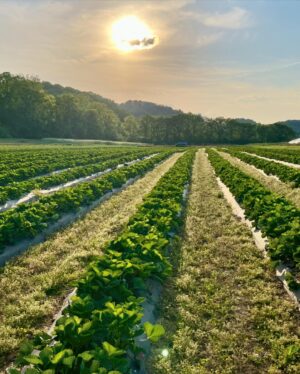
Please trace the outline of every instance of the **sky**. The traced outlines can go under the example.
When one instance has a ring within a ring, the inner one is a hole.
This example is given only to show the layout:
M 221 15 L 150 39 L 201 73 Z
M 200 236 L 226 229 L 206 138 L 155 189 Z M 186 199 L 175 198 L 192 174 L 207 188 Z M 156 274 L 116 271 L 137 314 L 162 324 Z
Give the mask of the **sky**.
M 210 117 L 250 118 L 262 123 L 269 123 L 289 119 L 300 119 L 300 0 L 197 0 L 155 0 L 151 1 L 101 0 L 0 0 L 0 72 L 7 71 L 12 73 L 33 76 L 55 83 L 97 93 L 121 103 L 130 99 L 150 101 Z M 134 16 L 145 23 L 154 35 L 155 41 L 151 47 L 125 52 L 117 48 L 112 37 L 112 26 L 125 16 Z

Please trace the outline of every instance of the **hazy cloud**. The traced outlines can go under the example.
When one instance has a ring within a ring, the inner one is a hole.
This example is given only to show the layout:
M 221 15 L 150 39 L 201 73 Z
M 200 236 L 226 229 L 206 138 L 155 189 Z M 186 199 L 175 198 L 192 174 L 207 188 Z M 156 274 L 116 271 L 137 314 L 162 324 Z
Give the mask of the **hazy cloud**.
M 189 12 L 185 13 L 190 17 L 198 20 L 204 25 L 209 27 L 213 27 L 227 29 L 240 29 L 249 27 L 251 24 L 251 19 L 249 11 L 239 7 L 235 7 L 230 10 L 226 12 L 202 13 L 193 13 Z
M 197 46 L 201 46 L 200 47 L 209 45 L 215 43 L 221 39 L 223 35 L 223 33 L 221 32 L 219 33 L 207 35 L 200 35 L 197 40 Z
M 147 38 L 131 40 L 128 43 L 132 46 L 136 46 L 142 48 L 150 48 L 156 44 L 156 37 L 150 37 L 152 38 Z
M 300 42 L 300 28 L 297 16 L 300 11 L 300 2 L 284 0 L 290 11 L 284 19 L 278 7 L 268 2 L 229 0 L 214 1 L 208 0 L 100 0 L 0 0 L 0 71 L 37 75 L 42 79 L 89 91 L 93 91 L 117 101 L 132 99 L 152 101 L 211 116 L 249 117 L 264 122 L 269 122 L 289 117 L 300 118 L 300 109 L 299 105 L 300 87 L 299 53 L 296 47 Z M 134 15 L 149 25 L 155 36 L 134 38 L 129 42 L 138 50 L 131 53 L 122 53 L 116 49 L 111 37 L 111 25 L 126 15 Z

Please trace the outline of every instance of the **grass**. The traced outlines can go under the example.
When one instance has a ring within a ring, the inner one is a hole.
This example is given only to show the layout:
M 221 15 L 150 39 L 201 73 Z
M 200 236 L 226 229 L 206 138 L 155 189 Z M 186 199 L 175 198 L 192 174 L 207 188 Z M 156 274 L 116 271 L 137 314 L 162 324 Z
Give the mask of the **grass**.
M 227 160 L 234 166 L 238 167 L 242 171 L 259 181 L 263 185 L 267 188 L 276 193 L 284 197 L 292 203 L 300 210 L 300 188 L 293 188 L 289 186 L 289 185 L 274 178 L 263 174 L 257 169 L 255 167 L 248 164 L 242 161 L 237 158 L 232 156 L 227 153 L 218 151 L 219 154 Z
M 72 287 L 72 282 L 79 278 L 91 256 L 99 255 L 99 248 L 103 247 L 106 242 L 113 239 L 124 227 L 130 216 L 134 214 L 144 195 L 150 192 L 160 178 L 177 160 L 180 154 L 175 154 L 135 183 L 103 203 L 89 213 L 82 219 L 76 222 L 66 229 L 55 235 L 45 242 L 30 249 L 4 267 L 0 276 L 0 304 L 3 306 L 0 311 L 0 367 L 14 357 L 15 352 L 23 339 L 50 325 L 54 315 L 60 307 L 63 299 Z
M 15 138 L 0 138 L 0 144 L 5 144 L 3 145 L 9 144 L 9 145 L 13 144 L 20 145 L 47 145 L 51 144 L 74 145 L 115 145 L 119 146 L 123 145 L 128 146 L 148 146 L 152 144 L 146 143 L 137 142 L 121 141 L 108 140 L 92 139 L 82 139 L 48 138 L 37 139 Z
M 279 149 L 280 150 L 289 150 L 300 151 L 300 147 L 297 145 L 292 145 L 288 143 L 275 143 L 271 144 L 269 143 L 261 144 L 257 143 L 252 145 L 253 146 L 261 148 L 267 148 L 273 150 Z
M 151 374 L 172 374 L 176 373 L 187 374 L 220 373 L 224 374 L 241 373 L 300 373 L 299 311 L 284 291 L 282 286 L 269 268 L 269 265 L 255 245 L 249 229 L 234 217 L 218 186 L 212 169 L 203 151 L 199 151 L 194 167 L 191 191 L 188 204 L 185 232 L 178 258 L 177 269 L 169 283 L 165 285 L 161 313 L 162 318 L 158 321 L 164 325 L 168 333 L 165 338 L 154 351 L 149 365 Z M 166 347 L 169 351 L 168 357 L 162 357 L 161 353 Z

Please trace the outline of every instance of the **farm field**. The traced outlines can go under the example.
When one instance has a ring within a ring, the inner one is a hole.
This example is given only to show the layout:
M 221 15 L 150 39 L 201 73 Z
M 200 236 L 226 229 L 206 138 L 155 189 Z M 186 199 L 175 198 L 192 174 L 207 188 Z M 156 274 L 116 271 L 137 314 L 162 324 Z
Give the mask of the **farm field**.
M 300 162 L 299 148 L 295 147 L 263 147 L 258 147 L 247 147 L 247 152 L 273 159 L 292 163 L 297 164 L 299 164 Z
M 298 300 L 300 280 L 300 168 L 300 148 L 287 146 L 170 147 L 106 146 L 94 145 L 3 145 L 0 149 L 0 306 L 0 365 L 3 372 L 10 364 L 9 373 L 100 373 L 105 374 L 162 373 L 300 373 L 300 314 Z M 248 227 L 232 208 L 226 187 L 248 221 Z M 257 231 L 263 235 L 264 252 L 255 243 Z

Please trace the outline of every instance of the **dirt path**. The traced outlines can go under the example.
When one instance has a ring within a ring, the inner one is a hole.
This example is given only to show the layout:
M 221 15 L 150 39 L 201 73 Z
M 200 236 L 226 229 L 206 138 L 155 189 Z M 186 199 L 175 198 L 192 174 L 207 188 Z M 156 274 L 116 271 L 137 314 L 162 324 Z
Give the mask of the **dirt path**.
M 260 230 L 256 229 L 252 222 L 246 218 L 245 214 L 245 210 L 239 205 L 234 196 L 230 191 L 228 187 L 217 177 L 218 184 L 225 198 L 231 207 L 233 214 L 237 217 L 244 223 L 248 226 L 251 231 L 256 245 L 258 249 L 262 252 L 263 256 L 270 260 L 267 249 L 268 242 L 267 238 L 263 236 L 262 232 Z M 276 275 L 281 281 L 283 286 L 287 293 L 290 297 L 296 304 L 300 312 L 300 303 L 299 305 L 300 297 L 300 290 L 290 290 L 288 284 L 285 279 L 285 274 L 291 271 L 289 267 L 285 263 L 281 263 L 275 267 Z
M 300 345 L 299 332 L 300 315 L 294 304 L 288 297 L 281 284 L 269 269 L 267 262 L 255 245 L 249 228 L 234 216 L 231 208 L 225 200 L 206 156 L 202 150 L 198 154 L 194 167 L 192 183 L 187 212 L 187 217 L 182 248 L 179 254 L 179 267 L 173 278 L 164 288 L 164 302 L 161 313 L 164 317 L 161 321 L 168 332 L 167 339 L 161 342 L 153 356 L 151 374 L 196 374 L 219 373 L 225 374 L 300 373 L 299 354 L 291 351 Z M 169 356 L 163 358 L 160 352 L 168 346 Z
M 45 242 L 30 249 L 4 267 L 0 277 L 0 365 L 9 358 L 10 353 L 14 351 L 28 332 L 33 333 L 43 326 L 49 326 L 54 315 L 60 307 L 64 297 L 71 289 L 70 283 L 79 278 L 91 256 L 101 254 L 101 249 L 105 243 L 115 237 L 121 230 L 142 201 L 143 196 L 151 191 L 162 175 L 163 176 L 182 154 L 175 154 L 130 186 L 112 197 L 90 212 L 83 218 L 57 234 Z
M 234 166 L 238 167 L 242 171 L 254 178 L 267 188 L 276 193 L 284 197 L 292 203 L 300 210 L 300 188 L 292 188 L 287 184 L 271 176 L 264 175 L 257 169 L 252 165 L 250 165 L 224 152 L 218 151 L 219 154 L 227 160 Z

